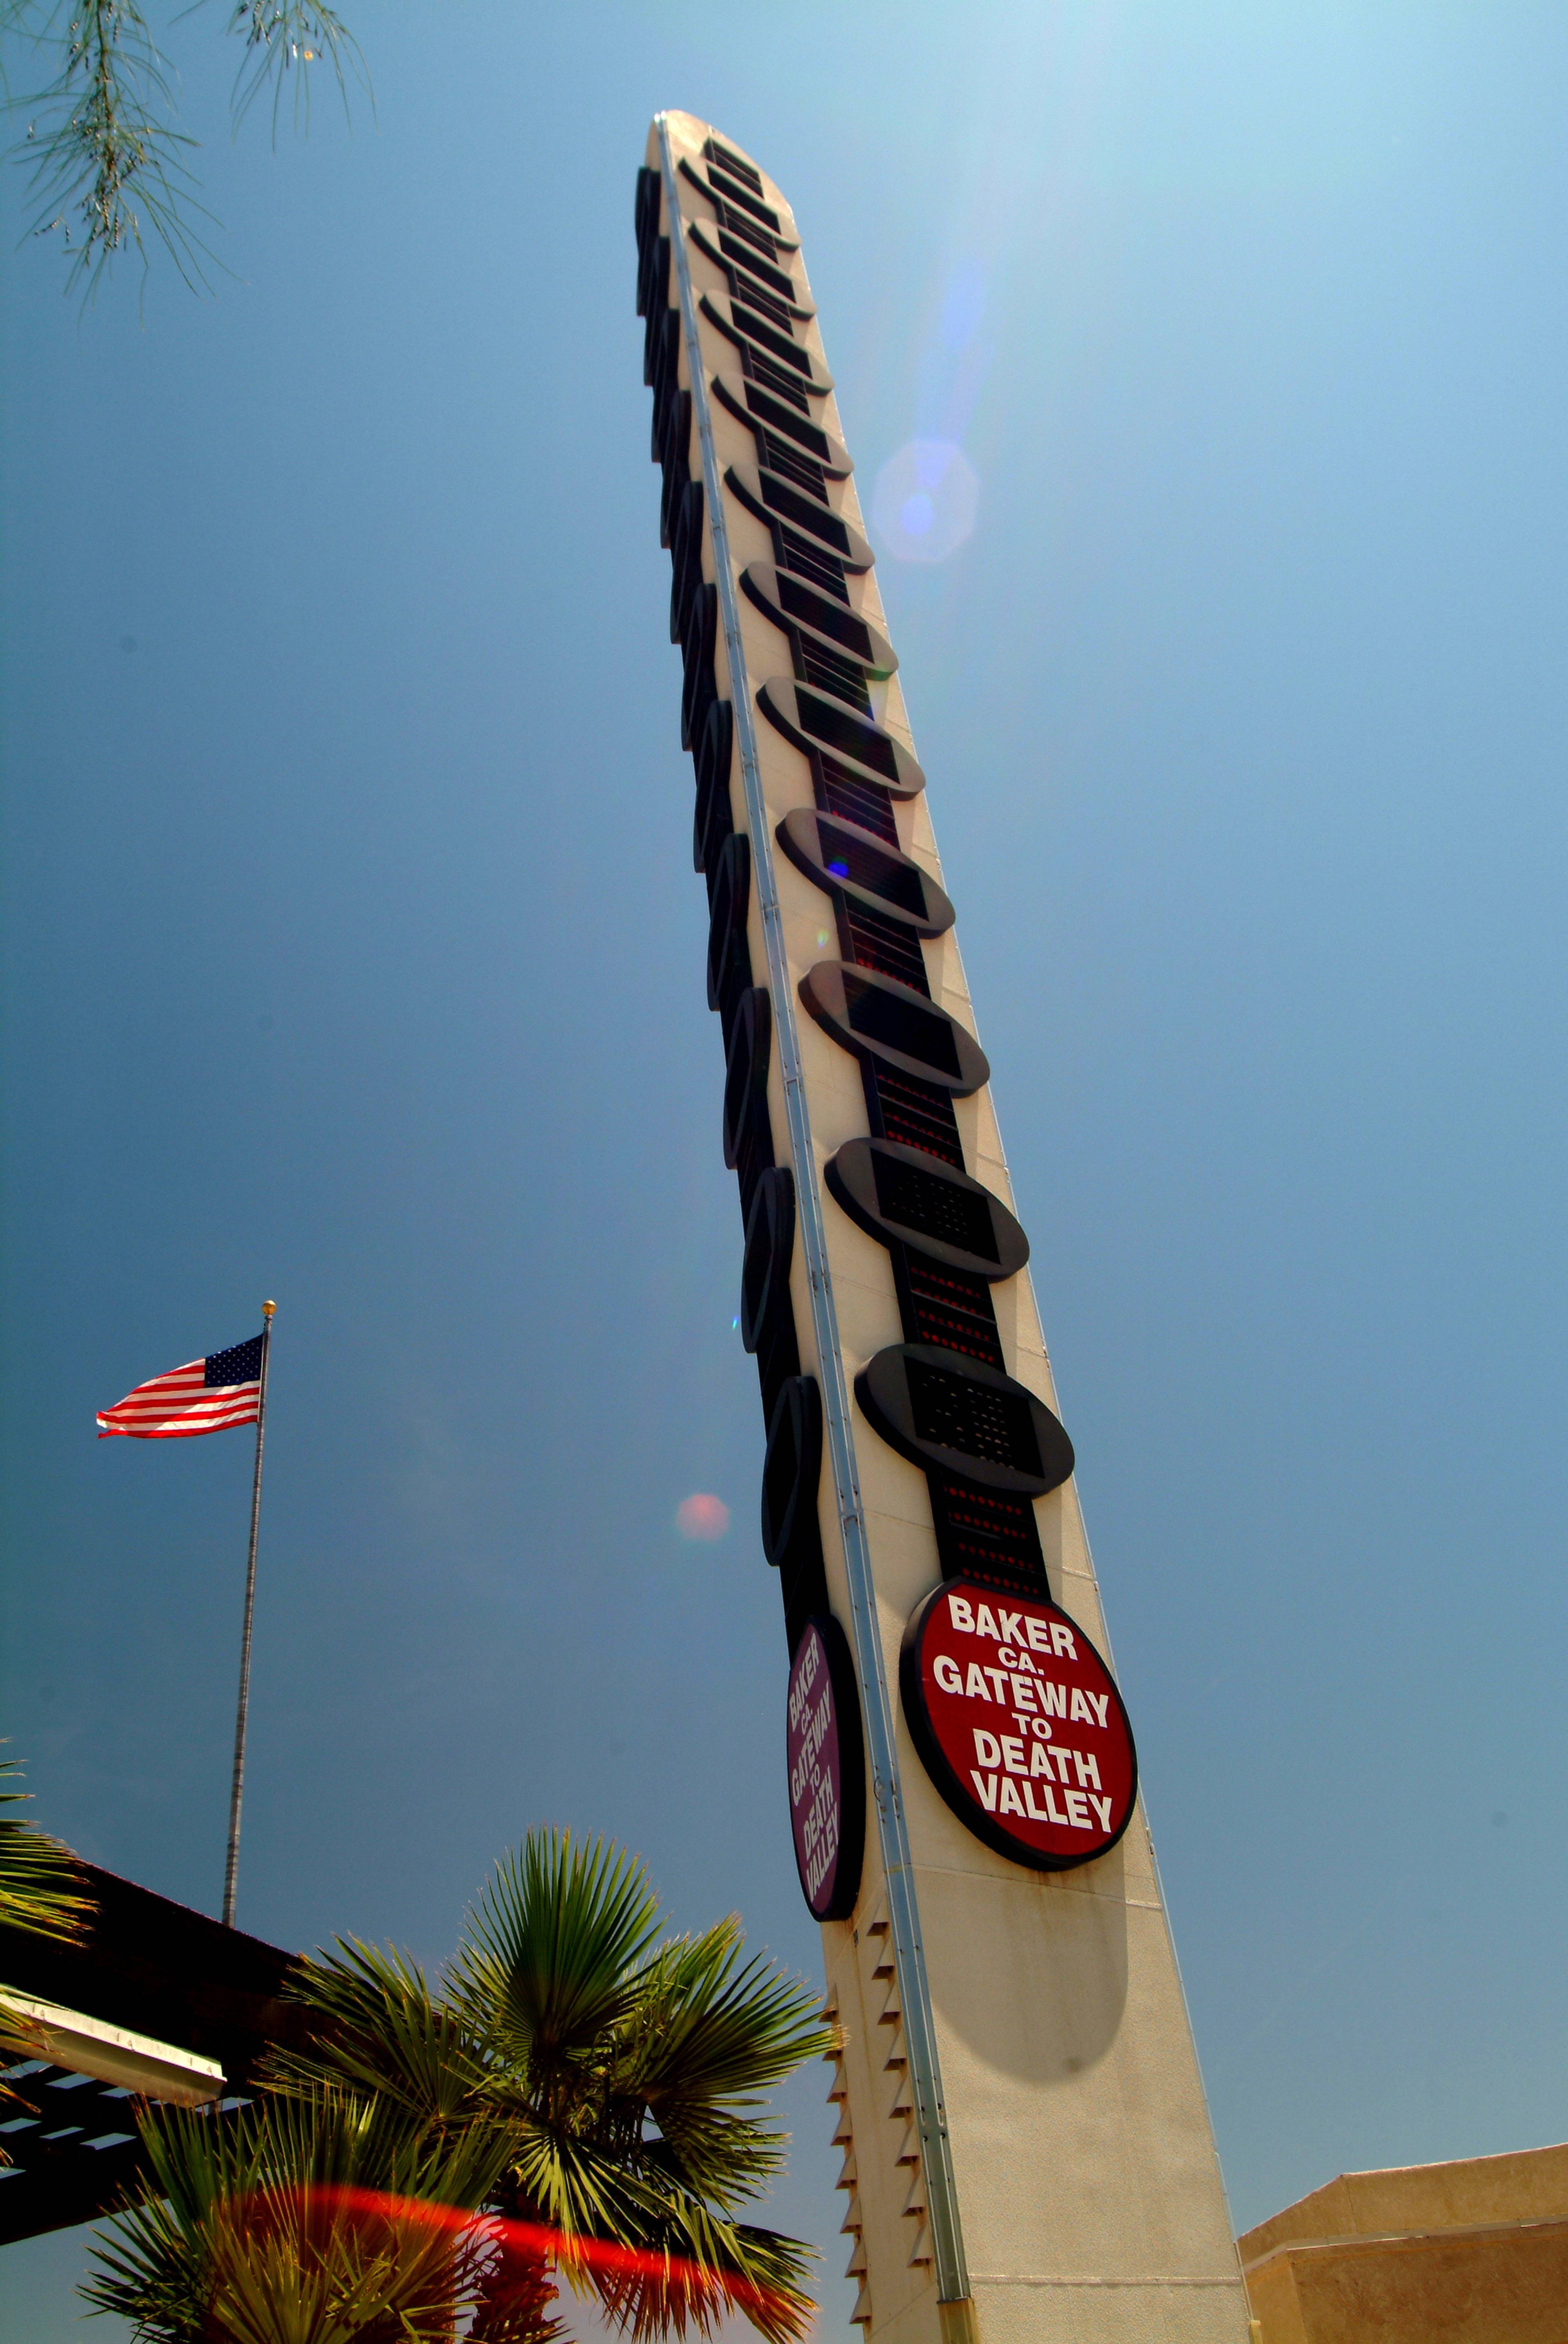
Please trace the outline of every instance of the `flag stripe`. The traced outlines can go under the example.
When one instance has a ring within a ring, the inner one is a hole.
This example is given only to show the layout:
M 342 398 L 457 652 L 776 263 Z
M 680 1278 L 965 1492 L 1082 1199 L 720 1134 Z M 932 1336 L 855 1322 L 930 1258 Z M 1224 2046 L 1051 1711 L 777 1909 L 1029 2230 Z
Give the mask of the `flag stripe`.
M 136 1388 L 117 1404 L 96 1416 L 100 1439 L 116 1435 L 150 1439 L 190 1437 L 256 1421 L 259 1407 L 259 1378 L 231 1385 L 207 1385 L 206 1359 L 188 1362 Z

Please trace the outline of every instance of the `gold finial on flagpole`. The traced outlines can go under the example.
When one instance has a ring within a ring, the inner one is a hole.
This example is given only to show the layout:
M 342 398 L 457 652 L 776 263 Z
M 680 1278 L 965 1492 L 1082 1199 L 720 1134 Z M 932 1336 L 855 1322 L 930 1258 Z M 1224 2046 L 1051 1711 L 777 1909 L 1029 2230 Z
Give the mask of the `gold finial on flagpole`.
M 276 1306 L 274 1300 L 266 1300 L 263 1305 L 264 1318 L 269 1320 L 275 1314 Z

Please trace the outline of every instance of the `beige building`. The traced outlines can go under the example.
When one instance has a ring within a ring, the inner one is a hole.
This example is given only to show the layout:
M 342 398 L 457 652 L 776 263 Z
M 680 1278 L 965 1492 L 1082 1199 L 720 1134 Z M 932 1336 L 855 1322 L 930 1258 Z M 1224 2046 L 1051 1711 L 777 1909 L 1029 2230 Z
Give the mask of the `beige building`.
M 857 2322 L 887 2344 L 1246 2344 L 1249 2317 L 1180 1980 L 1109 1655 L 1105 1624 L 935 836 L 794 217 L 781 190 L 736 143 L 687 115 L 655 119 L 638 189 L 638 291 L 683 676 L 682 737 L 696 764 L 696 857 L 711 904 L 709 990 L 725 1039 L 725 1158 L 739 1173 L 746 1241 L 742 1310 L 769 1426 L 763 1540 L 779 1571 L 791 1661 L 789 1775 L 803 1892 L 822 1922 L 828 2001 L 847 2037 L 830 2092 Z
M 1344 2174 L 1244 2235 L 1239 2243 L 1260 2344 L 1568 2344 L 1568 2145 L 1430 2166 Z

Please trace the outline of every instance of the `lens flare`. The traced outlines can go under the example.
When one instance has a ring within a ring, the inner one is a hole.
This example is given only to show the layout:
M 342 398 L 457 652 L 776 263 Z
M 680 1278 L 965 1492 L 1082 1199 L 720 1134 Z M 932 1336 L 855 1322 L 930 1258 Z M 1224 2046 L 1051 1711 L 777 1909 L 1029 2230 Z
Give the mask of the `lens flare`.
M 677 1510 L 676 1522 L 681 1535 L 689 1541 L 709 1542 L 721 1539 L 728 1532 L 730 1519 L 729 1507 L 718 1497 L 710 1493 L 691 1493 L 682 1500 Z
M 978 475 L 961 448 L 949 440 L 918 440 L 910 441 L 890 459 L 878 475 L 872 502 L 873 525 L 895 560 L 933 563 L 946 560 L 972 532 L 977 516 L 980 485 Z
M 547 2225 L 346 2185 L 321 2183 L 301 2187 L 264 2189 L 227 2201 L 223 2212 L 242 2235 L 294 2238 L 320 2250 L 333 2232 L 364 2232 L 373 2251 L 395 2260 L 414 2247 L 409 2233 L 422 2231 L 441 2254 L 448 2250 L 475 2276 L 475 2259 L 546 2266 L 568 2280 L 588 2280 L 617 2326 L 630 2326 L 639 2304 L 681 2333 L 710 2328 L 716 2315 L 738 2311 L 766 2336 L 800 2339 L 811 2331 L 810 2304 L 725 2269 L 670 2254 L 562 2232 Z

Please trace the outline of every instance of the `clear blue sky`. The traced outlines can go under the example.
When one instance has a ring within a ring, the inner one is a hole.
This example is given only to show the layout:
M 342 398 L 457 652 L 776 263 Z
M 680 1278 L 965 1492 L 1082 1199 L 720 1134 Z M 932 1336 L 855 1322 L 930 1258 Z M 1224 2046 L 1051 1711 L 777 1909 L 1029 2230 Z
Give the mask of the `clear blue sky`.
M 351 136 L 328 104 L 307 141 L 229 143 L 223 11 L 170 25 L 232 277 L 195 302 L 156 260 L 83 317 L 55 248 L 26 241 L 14 172 L 0 220 L 5 270 L 5 1731 L 33 1768 L 37 1814 L 89 1855 L 177 1897 L 215 1908 L 220 1886 L 249 1452 L 242 1433 L 186 1446 L 94 1441 L 93 1414 L 136 1379 L 253 1332 L 278 1298 L 242 1921 L 292 1946 L 354 1930 L 436 1960 L 494 1855 L 538 1819 L 612 1834 L 645 1855 L 674 1922 L 739 1908 L 755 1942 L 809 1971 L 819 1961 L 792 1870 L 782 1775 L 785 1650 L 754 1526 L 761 1443 L 756 1387 L 733 1331 L 739 1225 L 719 1142 L 721 1056 L 702 995 L 703 902 L 635 318 L 631 196 L 648 117 L 661 104 L 714 119 L 793 198 L 862 483 L 914 435 L 960 435 L 980 482 L 974 534 L 942 565 L 879 564 L 1070 1431 L 1237 2222 L 1248 2224 L 1343 2168 L 1496 2151 L 1568 2135 L 1568 1846 L 1564 1834 L 1564 458 L 1568 454 L 1568 21 L 1557 6 L 350 5 L 376 78 Z M 774 2216 L 828 2248 L 824 2335 L 843 2337 L 848 2308 L 824 2076 L 789 2094 L 795 2164 Z M 0 2340 L 49 2344 L 75 2332 L 79 2238 L 9 2250 Z M 674 1514 L 693 1490 L 719 1494 L 734 1525 L 717 1544 L 678 1534 Z

